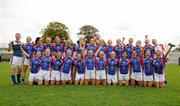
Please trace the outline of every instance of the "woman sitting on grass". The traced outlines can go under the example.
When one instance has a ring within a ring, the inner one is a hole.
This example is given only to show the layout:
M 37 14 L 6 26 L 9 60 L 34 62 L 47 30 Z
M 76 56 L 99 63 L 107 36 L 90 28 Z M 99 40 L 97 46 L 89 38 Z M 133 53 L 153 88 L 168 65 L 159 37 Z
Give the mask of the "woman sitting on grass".
M 95 85 L 95 60 L 96 60 L 94 55 L 93 54 L 93 50 L 89 50 L 88 53 L 88 55 L 85 60 L 86 62 L 84 63 L 86 63 L 85 78 L 85 85 L 88 85 L 90 81 L 92 85 Z
M 62 59 L 62 53 L 60 52 L 55 52 L 55 56 L 56 55 L 53 59 L 52 64 L 51 79 L 51 85 L 55 85 L 53 84 L 59 85 L 60 83 L 60 76 L 62 69 L 63 62 Z
M 107 71 L 107 84 L 109 85 L 114 84 L 112 85 L 117 85 L 117 66 L 118 62 L 116 58 L 115 53 L 113 50 L 110 54 L 110 58 L 108 59 L 108 63 L 106 64 L 108 64 L 107 68 L 108 66 Z
M 151 56 L 151 53 L 148 49 L 145 54 L 145 57 L 143 61 L 143 86 L 146 87 L 148 83 L 148 87 L 152 87 L 153 75 L 153 58 L 149 56 Z
M 142 86 L 142 62 L 141 58 L 137 57 L 137 54 L 135 50 L 132 52 L 132 58 L 130 62 L 131 62 L 131 70 L 132 68 L 131 75 L 131 84 L 133 87 L 136 83 L 137 81 L 138 86 Z
M 42 52 L 38 51 L 34 53 L 34 57 L 31 58 L 30 65 L 30 73 L 28 81 L 29 81 L 29 85 L 36 84 L 37 84 L 38 80 L 38 73 L 40 69 L 41 65 L 41 53 Z M 20 48 L 24 55 L 29 58 L 30 55 L 24 51 L 22 47 Z
M 52 62 L 52 57 L 49 55 L 51 54 L 50 49 L 46 49 L 45 52 L 45 56 L 42 57 L 41 64 L 41 68 L 38 74 L 39 74 L 38 77 L 38 85 L 42 85 L 43 84 L 43 80 L 45 85 L 49 85 L 50 75 L 51 70 L 52 66 L 51 68 Z
M 122 59 L 119 60 L 120 69 L 119 76 L 119 85 L 122 86 L 124 82 L 124 85 L 127 86 L 129 85 L 129 78 L 130 80 L 129 75 L 130 66 L 130 62 L 127 58 L 127 55 L 125 51 L 122 53 Z
M 75 85 L 79 85 L 77 84 L 83 85 L 84 84 L 84 80 L 85 66 L 85 62 L 81 54 L 80 55 L 78 52 L 77 57 L 74 63 L 75 65 L 73 72 L 76 74 L 74 74 L 75 76 Z
M 63 66 L 61 74 L 61 81 L 62 85 L 64 85 L 68 82 L 71 86 L 72 82 L 72 71 L 73 61 L 74 61 L 72 57 L 72 51 L 69 49 L 68 51 L 67 49 L 66 56 L 63 60 L 64 65 Z
M 106 85 L 106 63 L 107 63 L 105 55 L 103 51 L 100 51 L 99 54 L 99 58 L 96 59 L 96 85 L 98 85 L 102 82 L 103 85 Z

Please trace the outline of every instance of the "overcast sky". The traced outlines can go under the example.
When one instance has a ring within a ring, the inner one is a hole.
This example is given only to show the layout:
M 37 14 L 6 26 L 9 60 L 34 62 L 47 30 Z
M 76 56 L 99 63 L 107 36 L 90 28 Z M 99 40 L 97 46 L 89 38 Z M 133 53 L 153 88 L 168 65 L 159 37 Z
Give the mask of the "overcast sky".
M 77 33 L 80 27 L 87 24 L 92 25 L 99 29 L 101 37 L 106 40 L 111 38 L 114 42 L 116 38 L 120 38 L 125 37 L 126 41 L 130 37 L 137 39 L 143 40 L 145 34 L 149 35 L 149 38 L 154 38 L 158 39 L 160 43 L 172 42 L 176 44 L 180 43 L 180 0 L 0 0 L 0 43 L 8 42 L 14 39 L 14 34 L 18 32 L 22 34 L 22 40 L 25 41 L 26 36 L 32 36 L 34 41 L 36 36 L 41 36 L 40 31 L 50 22 L 54 21 L 58 21 L 64 23 L 68 27 L 70 31 L 70 35 L 74 42 L 77 40 Z

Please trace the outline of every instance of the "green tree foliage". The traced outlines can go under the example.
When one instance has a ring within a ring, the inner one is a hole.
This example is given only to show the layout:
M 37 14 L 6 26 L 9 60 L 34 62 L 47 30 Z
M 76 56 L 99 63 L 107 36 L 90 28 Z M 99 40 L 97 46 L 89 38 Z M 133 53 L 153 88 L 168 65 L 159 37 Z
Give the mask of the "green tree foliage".
M 58 22 L 50 22 L 47 26 L 46 28 L 45 26 L 45 28 L 41 30 L 42 35 L 43 33 L 42 40 L 45 41 L 46 37 L 49 37 L 47 36 L 51 37 L 52 41 L 54 41 L 55 37 L 56 36 L 60 36 L 58 37 L 63 38 L 67 39 L 65 40 L 70 39 L 69 33 L 69 29 L 68 28 L 65 24 Z
M 89 39 L 96 36 L 97 35 L 98 35 L 99 30 L 93 26 L 91 25 L 85 25 L 80 28 L 80 32 L 78 33 L 76 34 L 78 34 L 78 38 L 86 38 L 88 42 L 89 40 Z

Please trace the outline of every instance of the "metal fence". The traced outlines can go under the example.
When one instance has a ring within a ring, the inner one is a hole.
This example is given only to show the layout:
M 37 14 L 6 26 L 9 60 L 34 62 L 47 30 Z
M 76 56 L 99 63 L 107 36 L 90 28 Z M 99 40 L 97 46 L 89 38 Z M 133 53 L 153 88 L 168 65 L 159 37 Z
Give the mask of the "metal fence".
M 0 43 L 0 59 L 3 61 L 9 61 L 12 56 L 12 52 L 8 52 L 7 50 L 8 46 L 8 43 Z
M 179 64 L 180 52 L 170 52 L 168 59 L 169 57 L 169 61 L 167 62 L 172 63 Z

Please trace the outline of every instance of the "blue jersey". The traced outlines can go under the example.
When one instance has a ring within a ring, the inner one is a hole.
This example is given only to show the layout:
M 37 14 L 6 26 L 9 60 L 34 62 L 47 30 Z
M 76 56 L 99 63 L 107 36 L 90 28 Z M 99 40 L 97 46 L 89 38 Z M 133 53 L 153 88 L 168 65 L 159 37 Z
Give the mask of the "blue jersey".
M 76 50 L 77 53 L 82 53 L 80 45 L 78 45 L 75 50 Z
M 69 49 L 71 51 L 72 55 L 70 56 L 73 56 L 74 51 L 74 47 L 70 45 L 69 45 L 65 46 L 65 47 L 64 51 L 65 49 L 65 54 Z
M 34 52 L 41 52 L 42 53 L 44 49 L 42 45 L 36 45 L 34 48 Z
M 107 46 L 106 49 L 106 57 L 107 59 L 110 58 L 110 54 L 114 49 L 114 47 L 112 46 Z
M 68 45 L 66 46 L 65 47 L 65 51 L 66 53 L 69 49 L 72 53 L 73 55 L 74 50 L 73 46 L 69 45 Z
M 33 45 L 30 43 L 26 43 L 23 47 L 24 51 L 29 54 L 30 58 L 34 57 L 33 56 L 33 50 L 34 52 Z
M 155 59 L 153 64 L 154 66 L 155 73 L 159 74 L 163 74 L 163 73 L 165 66 L 165 60 L 163 59 Z
M 137 58 L 132 58 L 131 60 L 131 64 L 133 72 L 141 72 L 141 63 L 140 59 L 136 57 Z
M 155 57 L 152 55 L 154 55 L 153 50 L 153 46 L 149 45 L 145 45 L 144 48 L 144 52 L 149 51 L 150 51 L 151 55 L 151 57 Z
M 61 71 L 63 63 L 64 62 L 60 59 L 56 58 L 53 60 L 53 65 L 52 66 L 53 70 L 57 71 Z
M 114 49 L 116 53 L 116 56 L 118 59 L 122 57 L 122 53 L 124 52 L 124 47 L 122 46 L 115 46 Z
M 86 66 L 87 70 L 94 70 L 95 68 L 95 57 L 89 57 L 89 55 L 86 59 Z
M 61 44 L 55 44 L 54 49 L 53 47 L 54 51 L 55 52 L 59 52 L 63 53 L 64 49 L 63 51 L 63 45 Z
M 62 72 L 68 74 L 71 70 L 73 63 L 73 58 L 71 57 L 65 57 L 64 62 L 63 68 Z
M 53 48 L 51 44 L 48 44 L 44 45 L 44 50 L 49 49 L 50 49 L 50 56 L 52 56 L 53 52 Z
M 31 65 L 30 71 L 31 69 L 31 73 L 38 73 L 39 70 L 41 66 L 41 60 L 38 58 L 34 58 L 36 59 L 32 59 L 31 63 L 30 67 Z
M 137 57 L 139 57 L 141 53 L 141 48 L 137 46 L 133 49 L 136 51 L 137 55 Z
M 12 44 L 13 52 L 13 56 L 22 57 L 23 55 L 21 49 L 20 51 L 20 46 L 22 46 L 22 43 L 21 42 L 13 41 Z
M 119 63 L 120 69 L 120 73 L 123 74 L 128 74 L 129 67 L 129 63 L 128 59 L 123 60 L 122 58 Z
M 94 55 L 95 51 L 96 53 L 97 47 L 94 45 L 88 45 L 86 49 L 87 49 L 87 53 L 89 50 L 92 50 Z
M 84 74 L 85 70 L 85 63 L 81 58 L 80 60 L 76 60 L 75 62 L 78 74 Z
M 100 51 L 103 51 L 105 54 L 106 50 L 106 48 L 107 47 L 103 46 L 98 47 L 100 48 L 99 52 L 97 56 L 98 58 L 99 56 Z
M 153 75 L 153 59 L 151 58 L 145 58 L 143 62 L 143 64 L 145 75 Z
M 44 70 L 48 71 L 51 66 L 52 62 L 52 58 L 50 56 L 46 56 L 42 58 L 41 69 Z
M 97 59 L 97 65 L 96 63 L 97 67 L 97 71 L 100 70 L 105 70 L 106 66 L 106 60 L 104 59 Z
M 108 74 L 111 75 L 115 75 L 117 68 L 117 60 L 115 59 L 111 59 L 111 57 L 108 61 Z
M 126 45 L 126 49 L 125 47 L 126 51 L 128 60 L 129 59 L 131 59 L 132 55 L 132 53 L 134 49 L 133 45 L 128 45 L 130 44 Z

